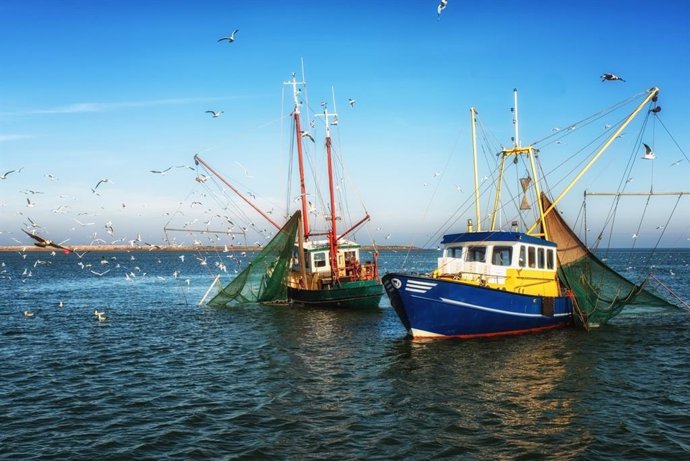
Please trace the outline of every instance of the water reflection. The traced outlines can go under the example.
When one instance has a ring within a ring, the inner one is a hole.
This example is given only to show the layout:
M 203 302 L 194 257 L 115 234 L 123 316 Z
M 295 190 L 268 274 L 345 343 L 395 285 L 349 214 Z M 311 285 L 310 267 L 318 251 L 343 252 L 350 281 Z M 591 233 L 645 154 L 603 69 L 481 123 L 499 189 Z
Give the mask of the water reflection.
M 422 431 L 433 425 L 439 426 L 437 419 L 441 417 L 443 431 L 437 438 L 459 450 L 454 454 L 481 452 L 482 456 L 514 458 L 517 453 L 528 456 L 552 455 L 562 459 L 573 459 L 584 453 L 592 439 L 591 434 L 576 427 L 579 394 L 577 383 L 583 376 L 574 376 L 570 371 L 573 354 L 569 346 L 572 332 L 551 332 L 545 334 L 472 341 L 453 341 L 400 342 L 390 349 L 389 356 L 394 359 L 385 373 L 392 381 L 393 392 L 404 405 L 391 401 L 391 405 L 412 426 Z M 427 419 L 427 415 L 434 415 L 433 419 Z

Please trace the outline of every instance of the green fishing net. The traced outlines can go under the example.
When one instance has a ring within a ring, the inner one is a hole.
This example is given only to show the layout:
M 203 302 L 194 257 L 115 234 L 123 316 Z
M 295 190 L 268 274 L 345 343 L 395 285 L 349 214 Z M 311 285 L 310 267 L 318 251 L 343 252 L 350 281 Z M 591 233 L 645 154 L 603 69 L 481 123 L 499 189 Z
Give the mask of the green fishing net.
M 290 266 L 294 243 L 299 226 L 300 212 L 296 212 L 276 235 L 236 278 L 231 281 L 214 297 L 208 302 L 209 306 L 217 307 L 226 306 L 230 304 L 279 302 L 287 300 L 287 287 L 285 282 Z

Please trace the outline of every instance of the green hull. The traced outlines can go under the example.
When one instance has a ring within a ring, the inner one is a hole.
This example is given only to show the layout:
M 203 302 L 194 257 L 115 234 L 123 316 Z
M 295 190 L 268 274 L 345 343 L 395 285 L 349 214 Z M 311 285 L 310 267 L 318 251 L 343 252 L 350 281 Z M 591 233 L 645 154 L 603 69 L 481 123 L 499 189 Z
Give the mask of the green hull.
M 375 280 L 368 280 L 366 281 L 344 282 L 338 287 L 329 288 L 318 290 L 308 290 L 292 288 L 288 288 L 288 295 L 291 302 L 298 305 L 331 308 L 377 308 L 383 294 L 381 281 Z

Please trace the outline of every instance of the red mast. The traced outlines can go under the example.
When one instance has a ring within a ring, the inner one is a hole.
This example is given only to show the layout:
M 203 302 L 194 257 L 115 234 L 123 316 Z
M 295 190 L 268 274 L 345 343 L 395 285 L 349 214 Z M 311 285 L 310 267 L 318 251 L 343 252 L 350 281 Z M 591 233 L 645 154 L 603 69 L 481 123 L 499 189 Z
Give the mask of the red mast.
M 285 83 L 293 86 L 293 90 L 294 108 L 293 113 L 297 147 L 300 182 L 301 203 L 304 232 L 304 239 L 308 238 L 310 233 L 307 195 L 305 182 L 302 137 L 299 105 L 297 84 L 301 84 L 304 85 L 304 82 L 297 82 L 296 80 L 295 73 L 293 73 L 291 81 Z
M 334 188 L 331 145 L 330 124 L 329 115 L 335 116 L 335 114 L 329 114 L 324 103 L 324 115 L 326 127 L 326 143 L 327 159 L 329 186 L 330 206 L 330 212 L 331 228 L 328 235 L 330 250 L 330 262 L 332 277 L 336 282 L 338 278 L 337 255 L 338 247 L 337 243 L 336 218 Z

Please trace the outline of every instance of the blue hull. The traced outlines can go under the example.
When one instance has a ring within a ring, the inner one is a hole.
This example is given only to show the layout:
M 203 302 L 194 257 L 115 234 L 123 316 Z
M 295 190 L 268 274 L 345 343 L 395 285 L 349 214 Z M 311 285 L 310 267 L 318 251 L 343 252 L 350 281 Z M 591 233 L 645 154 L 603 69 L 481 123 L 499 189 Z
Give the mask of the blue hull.
M 383 276 L 383 283 L 392 305 L 407 331 L 414 337 L 458 337 L 465 338 L 515 334 L 559 328 L 572 324 L 573 314 L 571 300 L 566 297 L 546 297 L 518 294 L 495 289 L 435 279 L 428 277 L 394 273 Z

